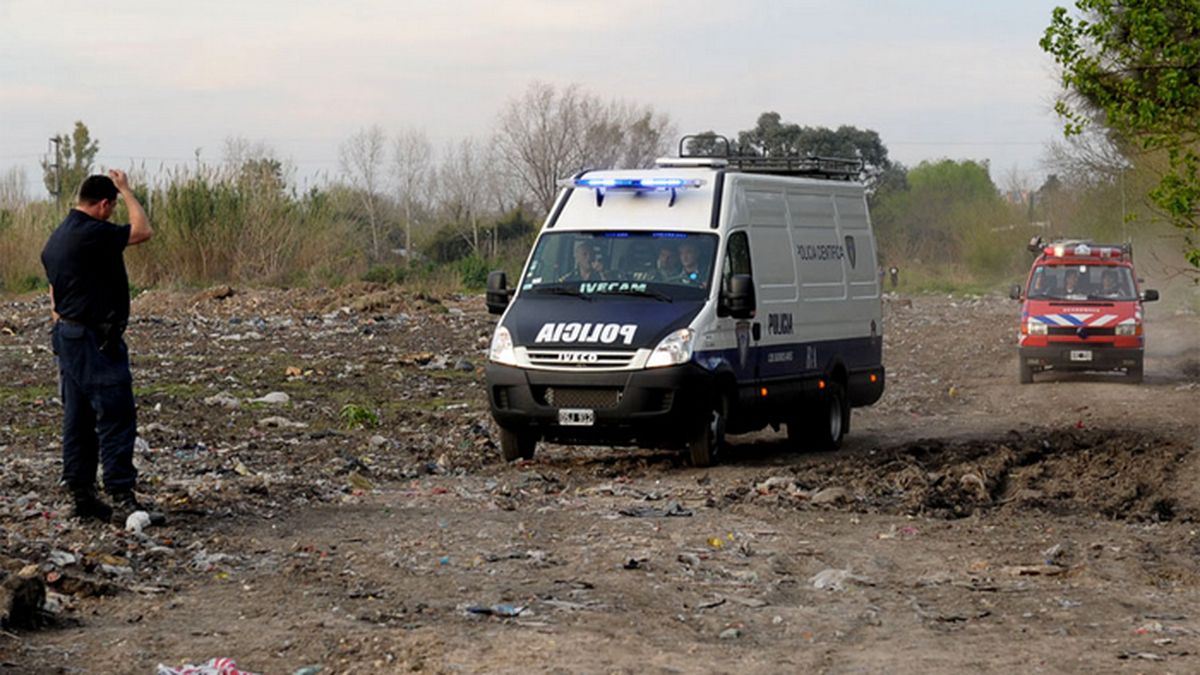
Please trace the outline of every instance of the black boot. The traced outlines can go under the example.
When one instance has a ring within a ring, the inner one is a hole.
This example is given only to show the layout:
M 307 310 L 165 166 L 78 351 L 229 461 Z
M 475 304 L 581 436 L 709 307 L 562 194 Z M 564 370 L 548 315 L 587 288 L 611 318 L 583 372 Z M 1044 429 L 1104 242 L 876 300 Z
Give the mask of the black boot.
M 71 492 L 74 502 L 74 508 L 73 515 L 82 519 L 94 519 L 107 522 L 111 520 L 113 513 L 113 509 L 98 497 L 94 487 L 85 488 L 71 488 Z
M 147 512 L 150 517 L 150 524 L 161 525 L 165 523 L 165 517 L 160 513 L 152 510 L 152 505 L 140 503 L 132 490 L 119 490 L 110 493 L 114 501 L 115 510 L 113 515 L 112 522 L 118 525 L 124 526 L 129 516 L 135 512 L 140 511 Z

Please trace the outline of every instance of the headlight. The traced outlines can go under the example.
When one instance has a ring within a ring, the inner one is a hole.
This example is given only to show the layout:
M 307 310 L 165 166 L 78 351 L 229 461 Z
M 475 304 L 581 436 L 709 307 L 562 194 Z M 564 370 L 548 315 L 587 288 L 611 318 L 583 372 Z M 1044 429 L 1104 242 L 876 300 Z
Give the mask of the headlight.
M 1140 324 L 1134 322 L 1118 324 L 1115 329 L 1115 335 L 1120 336 L 1132 336 L 1140 334 Z
M 651 354 L 646 364 L 647 368 L 663 367 L 685 363 L 691 359 L 693 350 L 692 343 L 694 332 L 690 329 L 686 328 L 672 332 L 661 341 Z
M 494 362 L 505 365 L 516 365 L 516 356 L 510 332 L 505 328 L 501 326 L 496 328 L 492 338 L 489 355 L 489 359 Z
M 1037 321 L 1027 321 L 1028 335 L 1048 335 L 1048 325 Z

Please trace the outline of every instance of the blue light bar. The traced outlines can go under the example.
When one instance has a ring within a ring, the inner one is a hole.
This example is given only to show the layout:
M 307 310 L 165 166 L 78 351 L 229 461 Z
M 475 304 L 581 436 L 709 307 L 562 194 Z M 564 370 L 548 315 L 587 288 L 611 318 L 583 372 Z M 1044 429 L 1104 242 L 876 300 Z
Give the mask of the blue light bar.
M 560 185 L 566 187 L 644 191 L 672 190 L 701 187 L 706 182 L 702 179 L 662 178 L 579 178 L 561 181 Z

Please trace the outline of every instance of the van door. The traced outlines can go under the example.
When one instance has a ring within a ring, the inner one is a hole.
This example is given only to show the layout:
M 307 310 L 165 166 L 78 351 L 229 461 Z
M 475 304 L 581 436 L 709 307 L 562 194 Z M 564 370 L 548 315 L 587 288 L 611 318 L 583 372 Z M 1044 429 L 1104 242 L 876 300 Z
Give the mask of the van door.
M 758 338 L 755 327 L 757 319 L 757 306 L 755 319 L 722 319 L 732 323 L 736 352 L 730 359 L 730 364 L 738 381 L 739 398 L 743 398 L 748 390 L 753 389 L 758 379 L 758 362 L 755 344 Z M 721 291 L 727 291 L 732 275 L 743 274 L 753 277 L 749 238 L 745 230 L 731 232 L 728 238 L 721 270 Z

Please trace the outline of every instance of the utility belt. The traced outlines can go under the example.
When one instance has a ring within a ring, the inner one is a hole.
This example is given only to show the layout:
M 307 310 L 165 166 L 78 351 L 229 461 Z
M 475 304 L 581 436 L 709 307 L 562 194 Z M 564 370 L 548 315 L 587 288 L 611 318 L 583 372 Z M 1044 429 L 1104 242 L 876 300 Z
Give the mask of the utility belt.
M 99 351 L 106 351 L 118 345 L 127 326 L 127 322 L 108 322 L 90 323 L 60 316 L 59 322 L 70 325 L 80 326 L 92 331 L 99 338 Z

